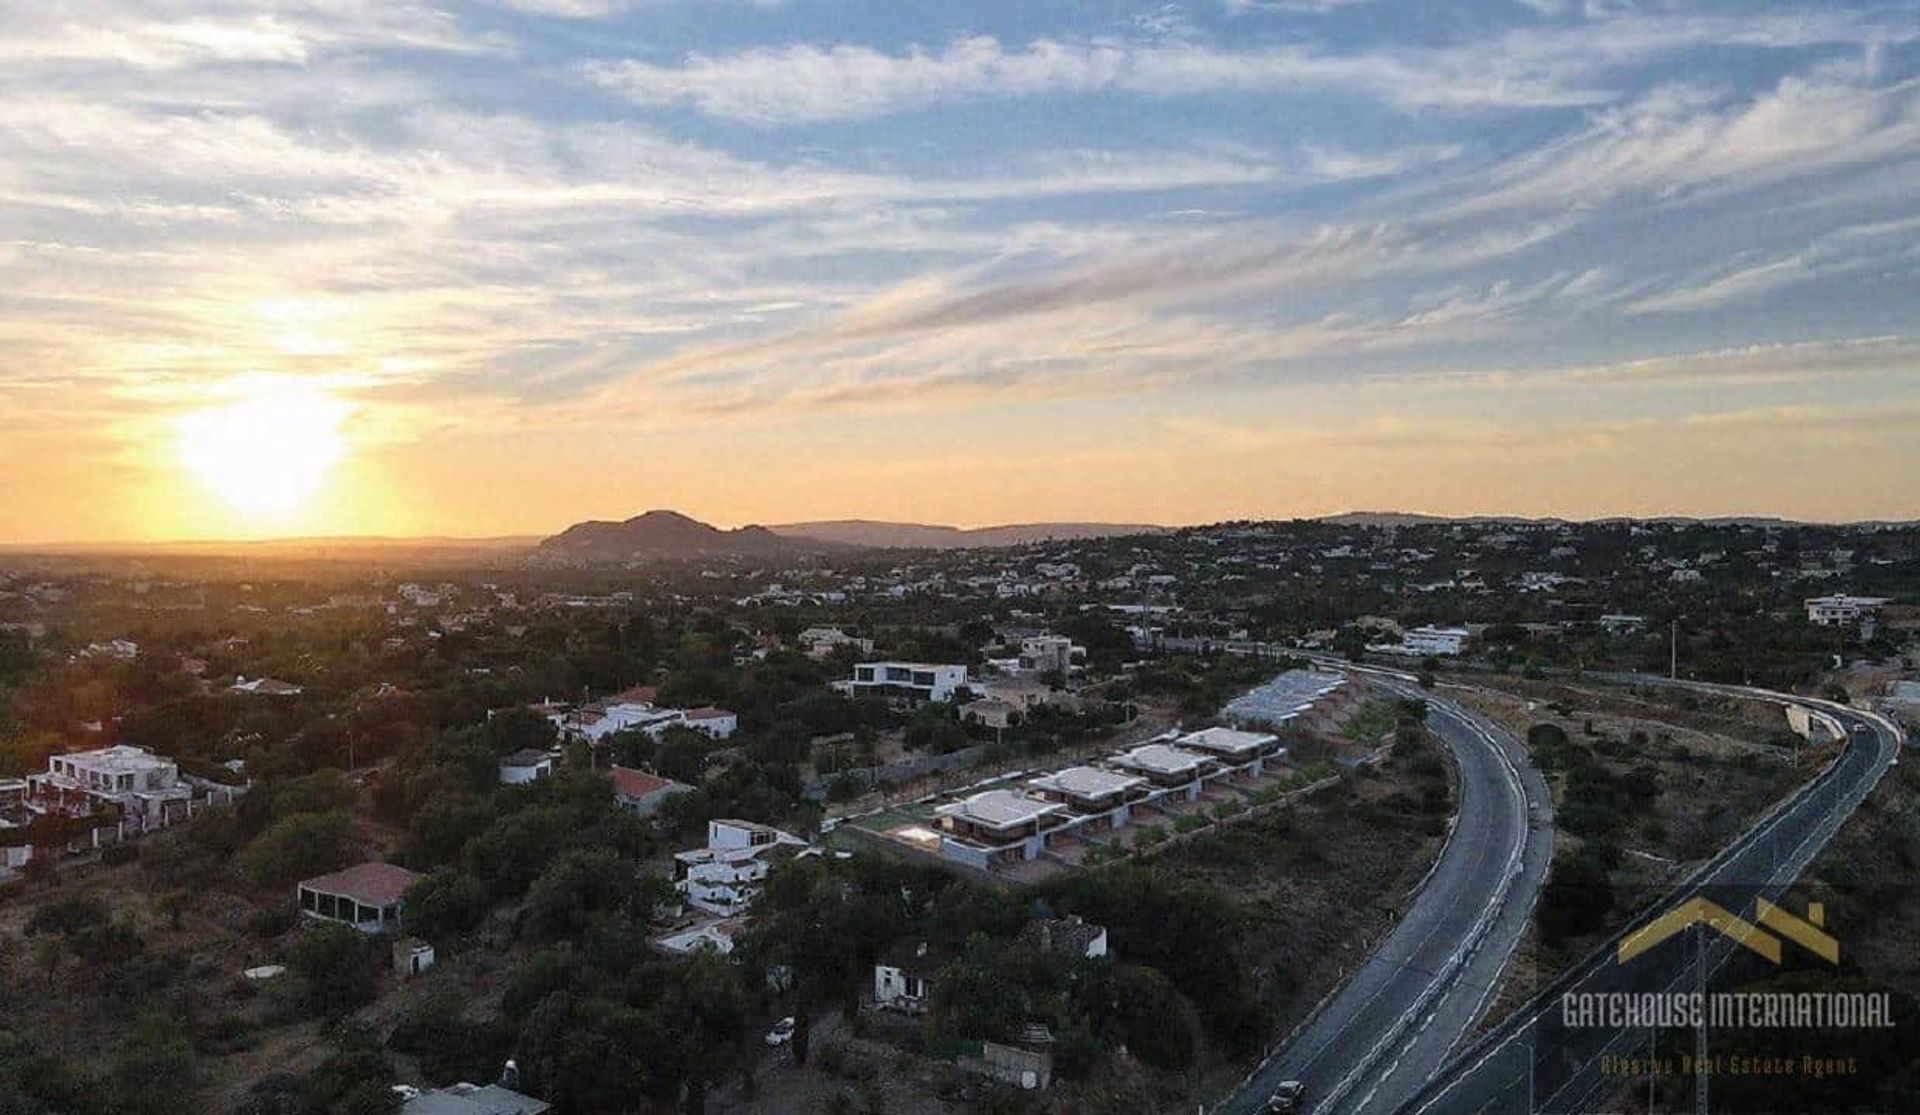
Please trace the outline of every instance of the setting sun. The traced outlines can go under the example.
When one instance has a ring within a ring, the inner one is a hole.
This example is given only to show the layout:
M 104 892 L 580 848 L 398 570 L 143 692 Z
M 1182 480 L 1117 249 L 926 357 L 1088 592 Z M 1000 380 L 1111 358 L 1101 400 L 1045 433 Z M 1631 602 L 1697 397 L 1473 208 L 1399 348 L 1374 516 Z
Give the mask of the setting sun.
M 189 413 L 178 420 L 178 447 L 182 463 L 204 485 L 236 511 L 257 516 L 281 516 L 300 509 L 311 498 L 342 454 L 340 428 L 351 409 L 346 404 L 309 385 L 275 385 L 252 389 L 239 401 Z

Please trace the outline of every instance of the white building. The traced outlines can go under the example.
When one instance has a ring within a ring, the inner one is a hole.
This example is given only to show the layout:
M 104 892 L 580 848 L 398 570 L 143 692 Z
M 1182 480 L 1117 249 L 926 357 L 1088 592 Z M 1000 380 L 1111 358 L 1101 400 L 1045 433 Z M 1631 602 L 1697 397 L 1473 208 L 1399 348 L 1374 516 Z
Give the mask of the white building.
M 734 950 L 734 938 L 745 930 L 744 919 L 723 918 L 704 922 L 657 937 L 653 943 L 663 951 L 676 955 L 689 955 L 706 949 L 725 956 Z
M 1009 789 L 992 789 L 935 807 L 936 824 L 943 833 L 942 849 L 955 840 L 971 845 L 990 862 L 1008 860 L 1034 860 L 1044 851 L 1047 831 L 1065 820 L 1066 805 Z
M 297 696 L 304 690 L 301 686 L 265 677 L 250 680 L 241 675 L 228 689 L 232 692 L 242 694 L 264 696 Z
M 1243 731 L 1221 727 L 1211 727 L 1179 736 L 1175 742 L 1182 750 L 1210 754 L 1227 766 L 1250 771 L 1256 775 L 1263 773 L 1266 762 L 1284 760 L 1288 753 L 1278 736 L 1264 732 Z
M 1844 594 L 1836 594 L 1813 598 L 1805 600 L 1806 613 L 1809 622 L 1821 626 L 1833 626 L 1852 625 L 1877 615 L 1880 609 L 1891 601 L 1887 598 L 1856 596 Z
M 1462 627 L 1450 627 L 1422 626 L 1404 632 L 1401 647 L 1404 653 L 1417 656 L 1458 656 L 1462 651 L 1465 643 L 1470 637 L 1470 631 Z
M 1203 787 L 1202 778 L 1214 770 L 1217 763 L 1211 756 L 1158 743 L 1151 743 L 1114 755 L 1110 761 L 1113 766 L 1140 774 L 1160 788 L 1177 790 L 1190 800 L 1198 797 Z
M 859 653 L 869 653 L 874 649 L 872 640 L 849 635 L 840 628 L 816 626 L 803 629 L 796 638 L 796 642 L 810 657 L 824 658 L 843 648 L 851 648 Z
M 707 847 L 675 853 L 675 883 L 692 907 L 717 915 L 739 914 L 751 905 L 775 860 L 792 856 L 807 846 L 805 841 L 781 830 L 746 820 L 727 819 L 709 821 Z
M 1068 637 L 1054 635 L 1043 635 L 1026 638 L 1021 641 L 1018 663 L 1021 669 L 1039 673 L 1056 672 L 1064 677 L 1073 671 L 1076 662 L 1085 656 L 1085 649 L 1075 646 Z
M 728 739 L 738 728 L 738 717 L 733 711 L 715 707 L 702 707 L 686 710 L 683 715 L 683 721 L 687 726 L 703 733 L 716 740 Z
M 507 785 L 522 785 L 534 782 L 552 775 L 556 759 L 555 753 L 533 749 L 523 749 L 500 759 L 498 765 L 499 783 Z
M 163 819 L 167 810 L 176 804 L 184 808 L 191 798 L 191 788 L 180 781 L 176 762 L 137 747 L 121 744 L 105 748 L 52 757 L 48 771 L 28 778 L 28 806 L 36 812 L 86 815 L 103 806 L 118 806 L 128 818 L 143 820 Z
M 944 702 L 951 700 L 957 690 L 968 686 L 968 673 L 966 665 L 901 662 L 875 662 L 856 664 L 853 679 L 839 684 L 853 696 L 880 696 Z

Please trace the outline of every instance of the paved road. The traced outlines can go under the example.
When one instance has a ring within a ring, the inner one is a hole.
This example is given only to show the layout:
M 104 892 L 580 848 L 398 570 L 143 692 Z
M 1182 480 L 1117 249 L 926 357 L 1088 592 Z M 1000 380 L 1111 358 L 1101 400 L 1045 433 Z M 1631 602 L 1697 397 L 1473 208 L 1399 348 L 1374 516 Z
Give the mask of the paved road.
M 1390 1111 L 1412 1096 L 1444 1063 L 1485 1010 L 1508 959 L 1526 927 L 1549 861 L 1552 841 L 1551 800 L 1543 780 L 1525 761 L 1523 748 L 1505 732 L 1393 672 L 1356 669 L 1378 683 L 1429 702 L 1429 726 L 1454 756 L 1459 770 L 1458 810 L 1443 850 L 1410 907 L 1369 958 L 1216 1112 L 1230 1115 L 1256 1112 L 1279 1081 L 1297 1079 L 1305 1084 L 1312 1113 Z
M 1615 962 L 1615 942 L 1652 919 L 1701 893 L 1738 914 L 1746 911 L 1755 896 L 1778 897 L 1806 868 L 1879 782 L 1904 740 L 1896 726 L 1876 716 L 1840 706 L 1756 690 L 1635 676 L 1616 679 L 1644 684 L 1668 684 L 1814 706 L 1833 714 L 1850 730 L 1837 760 L 1659 902 L 1653 903 L 1618 934 L 1466 1050 L 1399 1110 L 1405 1115 L 1464 1115 L 1483 1112 L 1544 1112 L 1556 1115 L 1591 1111 L 1608 1100 L 1619 1082 L 1602 1080 L 1596 1063 L 1602 1055 L 1631 1055 L 1645 1046 L 1646 1031 L 1573 1030 L 1560 1025 L 1560 999 L 1567 993 L 1691 990 L 1696 973 L 1682 941 L 1668 942 L 1678 951 L 1659 964 Z M 1703 954 L 1709 978 L 1735 947 L 1716 938 Z

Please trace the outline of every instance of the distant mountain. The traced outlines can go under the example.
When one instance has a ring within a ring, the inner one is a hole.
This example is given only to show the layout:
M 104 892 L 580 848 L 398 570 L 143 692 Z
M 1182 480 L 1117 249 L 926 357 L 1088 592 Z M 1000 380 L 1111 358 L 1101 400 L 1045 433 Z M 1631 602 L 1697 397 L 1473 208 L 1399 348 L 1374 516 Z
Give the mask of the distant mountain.
M 782 537 L 869 548 L 959 549 L 1005 547 L 1045 541 L 1084 539 L 1124 535 L 1165 533 L 1167 528 L 1152 525 L 1078 522 L 1017 524 L 967 529 L 948 526 L 855 519 L 807 522 L 773 525 L 767 529 Z
M 670 560 L 703 557 L 743 557 L 756 558 L 789 556 L 813 548 L 801 540 L 784 538 L 759 525 L 723 530 L 670 510 L 653 510 L 622 522 L 590 521 L 576 524 L 540 542 L 535 556 L 545 559 L 596 563 L 654 559 Z

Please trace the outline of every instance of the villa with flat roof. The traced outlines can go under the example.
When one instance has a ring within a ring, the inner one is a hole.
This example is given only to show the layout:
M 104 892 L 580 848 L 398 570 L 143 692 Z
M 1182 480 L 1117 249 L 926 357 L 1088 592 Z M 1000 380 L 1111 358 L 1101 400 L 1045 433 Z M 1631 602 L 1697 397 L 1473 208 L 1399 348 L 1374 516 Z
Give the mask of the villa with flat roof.
M 1189 799 L 1198 797 L 1202 788 L 1202 779 L 1219 767 L 1217 761 L 1207 754 L 1186 750 L 1161 743 L 1150 743 L 1116 755 L 1109 761 L 1117 768 L 1139 774 L 1160 788 L 1183 790 Z
M 1219 727 L 1211 727 L 1178 736 L 1173 742 L 1181 749 L 1212 755 L 1225 765 L 1257 776 L 1263 772 L 1267 759 L 1282 759 L 1289 753 L 1277 736 L 1270 733 L 1245 731 Z
M 1038 857 L 1045 847 L 1045 832 L 1064 823 L 1067 806 L 1012 790 L 994 788 L 935 808 L 935 823 L 942 832 L 943 855 L 951 844 L 963 845 L 977 854 L 950 858 L 979 861 L 976 867 L 1010 859 L 1030 860 Z
M 176 762 L 138 747 L 121 744 L 104 748 L 54 756 L 48 760 L 48 770 L 28 777 L 27 805 L 36 812 L 86 816 L 103 807 L 118 807 L 131 819 L 164 821 L 170 808 L 185 809 L 192 796 L 191 787 L 180 780 Z
M 1073 812 L 1082 816 L 1098 816 L 1102 823 L 1095 827 L 1115 827 L 1126 824 L 1130 818 L 1130 805 L 1148 795 L 1149 783 L 1144 777 L 1083 765 L 1068 768 L 1028 780 L 1028 789 L 1041 798 L 1065 805 Z

